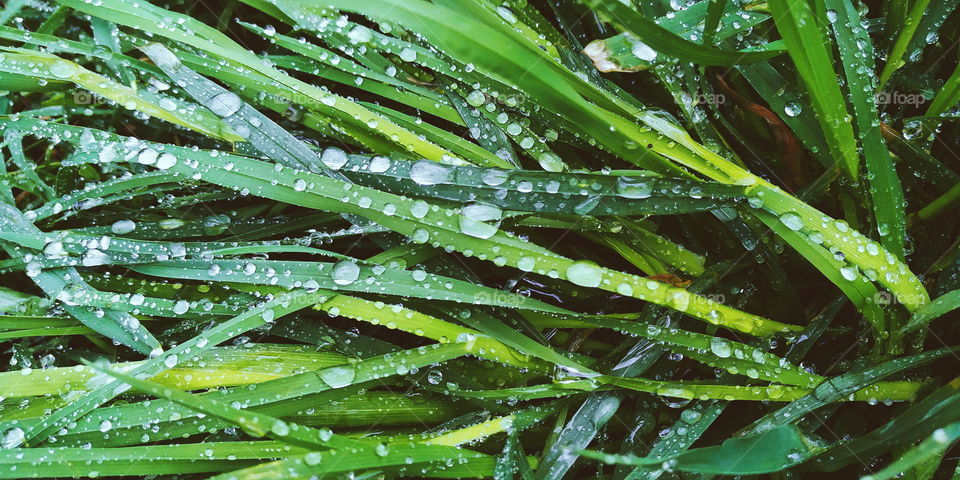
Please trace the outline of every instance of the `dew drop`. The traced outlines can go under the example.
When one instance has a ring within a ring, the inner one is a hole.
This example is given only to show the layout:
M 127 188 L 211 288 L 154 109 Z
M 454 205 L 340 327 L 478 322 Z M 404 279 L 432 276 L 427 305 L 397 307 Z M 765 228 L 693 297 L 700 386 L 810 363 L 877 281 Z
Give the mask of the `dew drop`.
M 323 369 L 318 372 L 318 376 L 328 385 L 332 388 L 342 388 L 351 385 L 356 377 L 356 371 L 353 367 L 347 366 L 340 366 Z
M 348 285 L 353 283 L 359 278 L 360 272 L 360 267 L 355 262 L 348 260 L 342 260 L 334 265 L 331 275 L 334 282 L 338 285 Z
M 131 220 L 121 220 L 114 222 L 111 226 L 111 231 L 115 234 L 121 235 L 129 233 L 135 230 L 136 226 L 135 222 Z
M 580 260 L 572 263 L 566 270 L 566 278 L 571 282 L 577 285 L 587 287 L 599 287 L 603 278 L 603 268 L 593 262 L 585 260 Z
M 321 160 L 325 165 L 334 170 L 338 170 L 346 164 L 348 160 L 347 154 L 339 148 L 332 147 L 324 150 L 320 157 Z
M 798 214 L 791 212 L 787 212 L 779 217 L 781 222 L 790 229 L 796 231 L 802 229 L 804 225 L 802 219 Z
M 444 165 L 428 160 L 420 160 L 413 165 L 410 171 L 410 178 L 419 185 L 434 185 L 446 182 L 449 178 L 450 174 L 450 169 Z
M 242 101 L 239 96 L 231 92 L 221 92 L 210 99 L 206 104 L 206 105 L 212 112 L 221 117 L 229 117 L 238 111 L 242 105 Z

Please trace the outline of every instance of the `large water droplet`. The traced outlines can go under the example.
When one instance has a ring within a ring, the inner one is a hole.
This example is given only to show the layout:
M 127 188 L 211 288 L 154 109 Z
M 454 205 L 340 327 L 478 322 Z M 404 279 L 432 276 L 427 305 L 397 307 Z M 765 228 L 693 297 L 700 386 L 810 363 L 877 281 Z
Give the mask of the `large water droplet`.
M 803 228 L 803 222 L 801 217 L 797 214 L 792 212 L 788 212 L 780 216 L 780 221 L 786 226 L 792 230 L 796 231 Z
M 481 106 L 485 103 L 486 97 L 480 90 L 475 90 L 468 94 L 466 98 L 467 103 L 472 106 L 477 107 Z
M 458 219 L 459 228 L 462 234 L 463 233 L 470 236 L 482 239 L 487 239 L 493 236 L 498 232 L 498 227 L 461 215 Z
M 790 117 L 795 117 L 801 114 L 803 109 L 802 105 L 797 102 L 790 102 L 785 105 L 784 110 L 785 114 Z
M 231 92 L 223 92 L 216 95 L 209 100 L 206 105 L 212 112 L 221 117 L 227 117 L 232 115 L 238 111 L 242 105 L 242 101 L 239 96 Z
M 408 62 L 412 62 L 416 60 L 417 56 L 417 52 L 411 48 L 405 47 L 400 51 L 399 57 L 404 61 Z
M 410 178 L 417 183 L 421 185 L 434 185 L 445 182 L 449 179 L 450 171 L 448 167 L 432 161 L 426 160 L 422 160 L 415 163 L 410 170 Z
M 158 156 L 155 167 L 161 170 L 165 170 L 170 168 L 176 165 L 178 160 L 174 155 L 167 153 L 163 153 Z
M 712 353 L 721 358 L 727 358 L 731 356 L 732 352 L 729 342 L 721 338 L 713 337 L 710 343 L 710 349 Z
M 653 189 L 650 183 L 647 179 L 643 178 L 623 176 L 619 178 L 617 184 L 617 194 L 626 198 L 641 199 L 650 197 L 652 193 Z
M 58 78 L 69 78 L 77 72 L 77 66 L 72 62 L 64 60 L 56 60 L 50 66 L 49 70 L 52 75 Z
M 656 60 L 657 52 L 650 47 L 646 44 L 642 42 L 637 40 L 636 42 L 635 40 L 631 49 L 631 53 L 636 57 L 642 60 L 647 61 L 651 61 Z
M 588 287 L 599 287 L 603 278 L 603 268 L 593 262 L 584 260 L 579 260 L 570 265 L 566 271 L 566 276 L 569 281 L 577 285 Z
M 321 161 L 327 166 L 333 170 L 337 170 L 347 163 L 348 157 L 344 151 L 338 148 L 332 147 L 324 150 L 320 157 Z
M 81 259 L 81 264 L 84 266 L 97 266 L 109 263 L 109 257 L 102 251 L 95 249 L 88 249 L 83 255 Z
M 332 388 L 342 388 L 352 384 L 356 376 L 356 370 L 350 366 L 343 366 L 339 367 L 334 367 L 323 369 L 318 372 L 318 376 L 328 385 Z
M 334 282 L 338 285 L 349 285 L 358 279 L 360 274 L 360 267 L 355 262 L 348 260 L 343 260 L 334 265 L 331 275 Z
M 121 220 L 114 222 L 111 226 L 111 231 L 115 234 L 121 235 L 129 233 L 135 230 L 136 226 L 135 222 L 131 220 Z

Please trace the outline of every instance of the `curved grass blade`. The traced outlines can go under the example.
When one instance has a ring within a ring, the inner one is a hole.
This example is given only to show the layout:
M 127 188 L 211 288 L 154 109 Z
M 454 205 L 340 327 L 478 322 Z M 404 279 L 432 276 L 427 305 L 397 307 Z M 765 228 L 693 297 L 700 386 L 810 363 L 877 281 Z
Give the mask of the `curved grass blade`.
M 819 27 L 825 19 L 817 16 L 809 4 L 789 2 L 785 0 L 770 0 L 768 4 L 777 27 L 797 68 L 799 74 L 805 83 L 830 149 L 845 174 L 853 181 L 858 180 L 859 164 L 857 143 L 851 125 L 846 119 L 848 115 L 847 108 L 833 69 L 832 53 L 829 49 L 830 43 L 823 30 Z
M 721 50 L 710 46 L 698 44 L 677 36 L 665 28 L 652 21 L 646 19 L 626 5 L 616 2 L 608 2 L 600 0 L 583 0 L 584 4 L 588 5 L 624 31 L 628 31 L 658 54 L 662 53 L 674 57 L 684 62 L 692 62 L 704 65 L 727 66 L 764 60 L 774 57 L 782 53 L 781 49 L 771 49 L 767 51 L 742 51 L 736 52 Z
M 836 20 L 831 23 L 844 69 L 853 110 L 858 136 L 861 140 L 869 184 L 870 196 L 880 242 L 886 250 L 903 259 L 906 233 L 905 203 L 903 190 L 893 165 L 893 160 L 883 140 L 874 95 L 874 83 L 873 47 L 866 29 L 861 26 L 862 20 L 853 3 L 847 0 L 828 0 L 826 4 L 836 15 Z
M 175 365 L 180 361 L 192 358 L 201 353 L 205 347 L 212 347 L 246 331 L 260 326 L 279 317 L 306 307 L 319 301 L 320 297 L 299 291 L 284 296 L 256 307 L 227 321 L 208 329 L 200 335 L 182 343 L 151 359 L 130 371 L 130 375 L 154 375 Z M 7 423 L 5 430 L 20 429 L 20 443 L 32 444 L 45 440 L 46 436 L 72 423 L 92 410 L 127 390 L 120 382 L 99 378 L 88 383 L 89 391 L 67 405 L 24 429 L 20 427 L 16 421 Z
M 743 312 L 661 282 L 623 273 L 585 261 L 574 261 L 483 222 L 428 203 L 342 182 L 335 179 L 240 157 L 221 159 L 218 153 L 191 151 L 179 157 L 172 154 L 162 169 L 275 200 L 300 206 L 361 216 L 421 243 L 429 242 L 438 246 L 446 246 L 498 264 L 507 264 L 522 270 L 549 276 L 563 277 L 579 286 L 599 288 L 666 306 L 703 320 L 754 335 L 765 336 L 781 332 L 795 331 L 799 328 Z M 81 146 L 86 149 L 111 147 L 123 151 L 150 149 L 166 150 L 167 147 L 141 141 L 127 144 L 101 131 L 100 140 Z M 450 176 L 449 168 L 439 164 L 431 164 L 431 170 L 424 173 L 430 183 Z M 42 134 L 42 129 L 33 128 L 32 134 Z M 117 161 L 134 161 L 132 157 Z
M 930 4 L 930 0 L 917 0 L 910 8 L 902 26 L 899 31 L 895 42 L 891 50 L 887 56 L 887 61 L 879 77 L 879 88 L 883 88 L 892 75 L 896 71 L 906 63 L 903 57 L 912 39 L 920 24 L 925 12 Z
M 251 442 L 215 442 L 173 445 L 157 445 L 122 448 L 52 448 L 0 449 L 0 478 L 25 478 L 25 472 L 34 477 L 46 478 L 92 476 L 96 477 L 127 476 L 141 469 L 144 461 L 150 461 L 150 473 L 158 475 L 209 473 L 223 472 L 255 465 L 260 462 L 273 460 L 291 454 L 299 454 L 306 450 L 273 441 Z
M 114 310 L 98 311 L 85 305 L 65 303 L 64 309 L 71 315 L 93 330 L 119 343 L 127 346 L 143 354 L 153 354 L 160 348 L 159 342 L 134 318 L 128 314 Z M 75 269 L 70 267 L 45 271 L 41 270 L 39 265 L 31 266 L 29 260 L 26 265 L 27 273 L 50 299 L 59 299 L 68 286 L 75 285 L 85 289 L 86 283 Z M 42 238 L 42 234 L 17 208 L 4 204 L 0 204 L 0 232 L 23 236 L 31 236 L 37 239 Z M 20 254 L 20 248 L 0 241 L 4 250 L 14 258 L 24 257 Z
M 407 145 L 413 146 L 413 150 L 426 158 L 440 160 L 447 152 L 350 100 L 322 90 L 288 75 L 262 62 L 260 58 L 242 47 L 225 35 L 191 17 L 146 3 L 121 0 L 107 0 L 96 5 L 77 0 L 62 0 L 61 4 L 94 16 L 187 44 L 221 58 L 226 58 L 235 63 L 246 67 L 294 91 L 302 93 L 299 103 L 308 105 L 313 109 L 369 132 L 372 136 L 384 138 L 399 145 L 398 150 L 405 149 Z M 371 122 L 376 128 L 368 127 Z
M 93 366 L 99 370 L 138 389 L 209 415 L 215 416 L 238 426 L 251 436 L 258 437 L 266 436 L 277 441 L 313 450 L 330 448 L 335 450 L 322 452 L 313 452 L 316 462 L 304 460 L 307 465 L 314 466 L 321 472 L 337 472 L 374 467 L 434 461 L 448 459 L 481 457 L 481 454 L 453 447 L 407 442 L 390 442 L 385 449 L 373 440 L 358 440 L 286 421 L 260 413 L 235 408 L 217 401 L 162 387 L 154 383 L 138 379 L 132 376 Z M 337 455 L 336 449 L 344 449 L 343 455 L 350 455 L 349 461 L 322 461 L 322 456 Z
M 960 420 L 957 407 L 960 397 L 960 382 L 954 379 L 908 407 L 902 412 L 878 428 L 843 445 L 823 453 L 812 459 L 809 465 L 814 469 L 829 472 L 835 471 L 842 467 L 858 461 L 857 459 L 874 456 L 904 448 L 931 435 L 940 427 Z
M 960 290 L 954 290 L 943 295 L 933 300 L 924 307 L 915 312 L 907 324 L 902 329 L 902 333 L 909 333 L 927 325 L 930 322 L 954 310 L 960 308 Z
M 901 455 L 895 461 L 878 472 L 862 477 L 861 480 L 888 480 L 900 477 L 919 464 L 943 455 L 953 443 L 960 439 L 960 423 L 952 423 L 934 431 L 928 438 Z
M 801 433 L 800 429 L 793 425 L 784 425 L 753 436 L 729 439 L 717 446 L 692 449 L 674 458 L 638 457 L 631 455 L 616 455 L 590 451 L 580 452 L 585 456 L 613 464 L 622 464 L 636 466 L 658 465 L 669 461 L 670 468 L 682 471 L 717 474 L 750 475 L 775 472 L 799 464 L 822 449 L 816 446 Z
M 866 388 L 869 396 L 869 387 L 882 378 L 928 363 L 957 350 L 957 348 L 942 348 L 907 357 L 893 359 L 876 366 L 853 371 L 829 379 L 820 385 L 811 393 L 759 419 L 741 432 L 741 436 L 752 435 L 794 422 L 812 411 L 841 399 L 858 390 Z M 872 396 L 874 400 L 886 398 L 881 396 Z
M 174 123 L 210 136 L 235 141 L 242 139 L 228 127 L 217 121 L 208 113 L 183 108 L 171 98 L 133 89 L 97 74 L 75 63 L 50 54 L 44 54 L 34 51 L 17 50 L 7 53 L 0 53 L 0 68 L 8 72 L 25 74 L 42 72 L 46 78 L 62 81 L 68 80 L 98 95 L 124 105 L 128 105 L 143 113 Z M 171 107 L 165 109 L 161 104 Z M 184 113 L 177 112 L 182 108 Z

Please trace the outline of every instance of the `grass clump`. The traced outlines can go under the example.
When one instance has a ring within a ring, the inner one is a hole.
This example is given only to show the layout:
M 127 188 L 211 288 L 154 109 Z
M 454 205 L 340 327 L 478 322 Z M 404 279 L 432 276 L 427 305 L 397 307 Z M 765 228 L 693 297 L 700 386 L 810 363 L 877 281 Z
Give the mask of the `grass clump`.
M 177 1 L 61 0 L 51 3 L 12 0 L 0 8 L 0 153 L 4 158 L 0 191 L 0 341 L 9 366 L 0 375 L 0 478 L 114 477 L 191 478 L 596 478 L 623 479 L 792 478 L 951 479 L 958 470 L 954 444 L 960 436 L 956 310 L 960 303 L 958 157 L 953 153 L 960 75 L 956 60 L 958 1 L 725 1 L 249 0 L 189 5 Z

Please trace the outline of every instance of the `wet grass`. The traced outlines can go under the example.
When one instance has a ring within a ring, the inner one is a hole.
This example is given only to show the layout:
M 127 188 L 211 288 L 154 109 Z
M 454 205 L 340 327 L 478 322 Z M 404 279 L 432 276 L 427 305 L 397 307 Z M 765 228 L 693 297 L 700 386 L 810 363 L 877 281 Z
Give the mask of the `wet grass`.
M 4 171 L 0 191 L 0 344 L 10 367 L 0 373 L 0 478 L 144 476 L 170 478 L 605 478 L 616 479 L 801 478 L 956 479 L 960 391 L 956 375 L 960 265 L 956 142 L 958 1 L 693 2 L 417 0 L 243 0 L 187 7 L 179 2 L 57 0 L 53 5 L 15 0 L 0 8 L 0 129 Z

